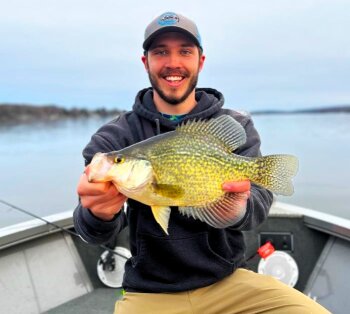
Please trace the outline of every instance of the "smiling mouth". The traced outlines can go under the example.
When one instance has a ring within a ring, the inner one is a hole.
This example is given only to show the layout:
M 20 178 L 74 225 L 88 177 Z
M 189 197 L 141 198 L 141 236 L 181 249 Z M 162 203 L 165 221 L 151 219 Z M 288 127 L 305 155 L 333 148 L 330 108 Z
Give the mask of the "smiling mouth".
M 185 77 L 184 76 L 174 75 L 170 75 L 172 76 L 167 76 L 163 77 L 169 85 L 173 86 L 177 86 L 181 84 Z

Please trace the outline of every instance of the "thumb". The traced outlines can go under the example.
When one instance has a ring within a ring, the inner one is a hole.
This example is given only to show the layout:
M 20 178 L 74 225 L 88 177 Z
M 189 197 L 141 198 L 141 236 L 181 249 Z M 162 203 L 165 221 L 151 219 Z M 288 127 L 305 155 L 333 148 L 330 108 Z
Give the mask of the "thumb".
M 242 181 L 228 181 L 224 183 L 223 182 L 222 188 L 224 191 L 229 192 L 237 193 L 250 191 L 251 187 L 251 184 L 249 180 L 246 180 Z
M 90 170 L 89 165 L 85 167 L 85 168 L 84 172 L 88 178 L 89 176 Z

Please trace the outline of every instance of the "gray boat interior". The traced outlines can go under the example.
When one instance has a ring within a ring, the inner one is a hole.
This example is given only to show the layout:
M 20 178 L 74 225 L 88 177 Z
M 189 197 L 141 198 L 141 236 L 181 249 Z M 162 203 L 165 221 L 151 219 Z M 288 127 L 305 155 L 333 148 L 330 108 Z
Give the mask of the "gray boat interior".
M 0 295 L 1 313 L 25 313 L 76 314 L 113 313 L 115 303 L 121 296 L 121 289 L 107 287 L 99 279 L 97 273 L 97 263 L 105 248 L 87 244 L 79 238 L 38 220 L 33 220 L 27 222 L 0 229 Z M 350 274 L 347 270 L 350 259 L 350 220 L 287 204 L 276 202 L 272 207 L 269 217 L 257 230 L 245 232 L 248 259 L 247 268 L 257 271 L 260 258 L 256 253 L 257 249 L 267 241 L 272 241 L 277 250 L 286 252 L 292 256 L 298 265 L 299 275 L 295 287 L 329 309 L 333 313 L 347 313 L 350 306 L 350 300 L 347 296 Z M 74 231 L 71 211 L 44 218 L 65 229 Z M 115 240 L 114 246 L 128 247 L 128 231 L 126 228 Z

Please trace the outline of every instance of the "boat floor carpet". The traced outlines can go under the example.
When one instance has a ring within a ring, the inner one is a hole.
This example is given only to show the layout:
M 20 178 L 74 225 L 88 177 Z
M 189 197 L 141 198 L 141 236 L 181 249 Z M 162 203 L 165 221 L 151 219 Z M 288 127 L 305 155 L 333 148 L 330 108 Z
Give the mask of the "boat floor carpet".
M 102 288 L 98 288 L 92 292 L 70 301 L 50 310 L 44 313 L 49 314 L 88 314 L 112 314 L 114 311 L 115 302 L 121 298 L 121 289 Z

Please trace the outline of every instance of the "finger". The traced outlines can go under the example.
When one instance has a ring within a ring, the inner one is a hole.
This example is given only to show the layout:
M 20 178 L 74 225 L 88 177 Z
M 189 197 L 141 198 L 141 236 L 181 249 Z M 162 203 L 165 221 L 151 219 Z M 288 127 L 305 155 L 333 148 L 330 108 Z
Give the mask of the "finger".
M 103 207 L 113 203 L 121 203 L 125 202 L 127 198 L 116 190 L 115 187 L 111 186 L 109 190 L 106 193 L 98 195 L 82 195 L 80 199 L 81 203 L 83 207 L 92 209 L 97 206 L 100 205 Z
M 223 183 L 222 188 L 224 191 L 229 192 L 237 193 L 250 191 L 251 187 L 251 184 L 249 180 L 245 180 L 243 181 L 230 181 Z
M 85 167 L 87 168 L 85 168 L 84 172 L 88 178 L 89 176 L 90 170 L 89 166 L 89 165 Z
M 95 206 L 91 207 L 89 207 L 93 214 L 98 217 L 104 220 L 110 220 L 121 210 L 124 203 L 126 199 L 122 198 L 123 199 L 113 199 L 107 202 L 103 203 L 99 203 Z
M 124 200 L 127 198 L 117 190 L 114 185 L 111 185 L 107 191 L 106 192 L 106 193 L 96 196 L 94 196 L 99 203 L 103 203 L 108 202 L 111 200 L 115 200 L 116 202 L 120 200 Z
M 249 199 L 251 192 L 250 191 L 246 191 L 244 192 L 240 192 L 241 196 L 242 194 L 242 199 L 246 201 Z
M 118 213 L 125 201 L 125 199 L 123 198 L 119 198 L 117 199 L 113 199 L 106 202 L 102 204 L 102 203 L 97 204 L 93 209 L 94 212 L 99 213 L 111 214 L 116 215 L 114 214 Z
M 111 182 L 104 182 L 92 183 L 88 181 L 86 174 L 83 174 L 80 178 L 77 189 L 77 192 L 80 196 L 85 195 L 98 195 L 106 193 L 110 187 L 111 186 L 112 186 Z

